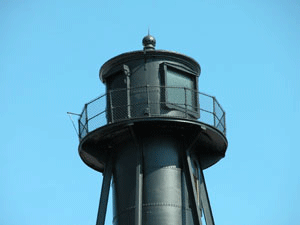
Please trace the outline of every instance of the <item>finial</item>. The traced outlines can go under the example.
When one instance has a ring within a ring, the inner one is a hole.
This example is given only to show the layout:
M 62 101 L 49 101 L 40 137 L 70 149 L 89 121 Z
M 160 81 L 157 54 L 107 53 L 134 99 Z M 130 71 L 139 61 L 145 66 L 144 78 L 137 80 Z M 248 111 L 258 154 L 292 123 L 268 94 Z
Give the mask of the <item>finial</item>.
M 154 37 L 150 35 L 150 32 L 148 27 L 148 35 L 144 37 L 142 42 L 144 47 L 144 50 L 155 50 L 156 41 Z

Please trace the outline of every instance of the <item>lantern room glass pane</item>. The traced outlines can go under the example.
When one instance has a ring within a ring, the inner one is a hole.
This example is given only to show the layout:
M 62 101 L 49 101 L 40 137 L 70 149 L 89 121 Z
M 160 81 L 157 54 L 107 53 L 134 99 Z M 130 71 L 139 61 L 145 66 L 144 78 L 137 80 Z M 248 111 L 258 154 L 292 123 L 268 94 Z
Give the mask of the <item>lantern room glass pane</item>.
M 189 110 L 195 110 L 195 80 L 190 75 L 183 73 L 178 72 L 174 70 L 170 70 L 168 67 L 166 74 L 166 85 L 167 103 L 173 104 L 182 107 L 186 108 Z

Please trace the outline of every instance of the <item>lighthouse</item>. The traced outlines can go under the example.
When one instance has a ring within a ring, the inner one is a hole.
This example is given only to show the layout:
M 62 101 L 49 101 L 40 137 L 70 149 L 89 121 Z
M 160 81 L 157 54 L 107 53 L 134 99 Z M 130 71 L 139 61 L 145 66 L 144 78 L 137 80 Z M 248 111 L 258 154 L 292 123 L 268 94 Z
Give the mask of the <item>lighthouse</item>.
M 104 225 L 109 191 L 112 188 L 113 202 L 113 225 L 213 225 L 214 221 L 203 174 L 204 170 L 215 164 L 224 157 L 228 144 L 226 136 L 225 112 L 215 97 L 204 93 L 200 92 L 198 86 L 201 67 L 193 58 L 176 52 L 163 50 L 156 50 L 156 40 L 152 35 L 147 35 L 142 39 L 143 49 L 136 51 L 124 53 L 109 60 L 102 65 L 99 74 L 100 79 L 106 87 L 106 92 L 97 98 L 85 104 L 78 120 L 79 132 L 79 154 L 84 163 L 93 169 L 103 174 L 103 179 L 96 225 Z

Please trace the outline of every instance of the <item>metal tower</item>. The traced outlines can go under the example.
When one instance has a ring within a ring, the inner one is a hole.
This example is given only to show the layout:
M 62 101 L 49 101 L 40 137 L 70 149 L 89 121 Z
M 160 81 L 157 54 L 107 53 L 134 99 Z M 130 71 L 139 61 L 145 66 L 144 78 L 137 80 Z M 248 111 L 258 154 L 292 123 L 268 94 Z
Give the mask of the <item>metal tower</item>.
M 101 67 L 99 75 L 101 80 L 106 86 L 106 93 L 86 104 L 79 118 L 79 153 L 81 158 L 87 165 L 104 174 L 97 220 L 97 225 L 104 224 L 110 186 L 112 182 L 114 216 L 113 225 L 213 225 L 214 223 L 203 174 L 203 170 L 213 165 L 225 156 L 227 145 L 225 119 L 225 113 L 216 98 L 198 91 L 198 79 L 201 71 L 200 66 L 194 59 L 179 53 L 161 50 L 155 50 L 156 41 L 153 36 L 147 35 L 143 40 L 144 50 L 125 53 L 112 58 Z

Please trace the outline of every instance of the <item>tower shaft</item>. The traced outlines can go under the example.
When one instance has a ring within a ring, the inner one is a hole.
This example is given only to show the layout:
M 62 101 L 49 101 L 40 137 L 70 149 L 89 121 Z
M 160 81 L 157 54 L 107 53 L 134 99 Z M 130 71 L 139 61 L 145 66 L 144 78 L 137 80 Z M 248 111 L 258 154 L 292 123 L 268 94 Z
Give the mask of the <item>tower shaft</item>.
M 137 144 L 134 142 L 126 143 L 120 150 L 122 151 L 116 157 L 115 166 L 113 174 L 114 221 L 114 225 L 124 225 L 135 224 L 135 215 L 140 213 L 142 217 L 142 224 L 179 224 L 193 224 L 191 210 L 189 203 L 187 188 L 183 168 L 182 157 L 183 153 L 180 141 L 173 136 L 167 135 L 163 135 L 158 133 L 151 136 L 143 137 L 137 135 Z M 137 210 L 140 204 L 143 205 L 141 209 Z

